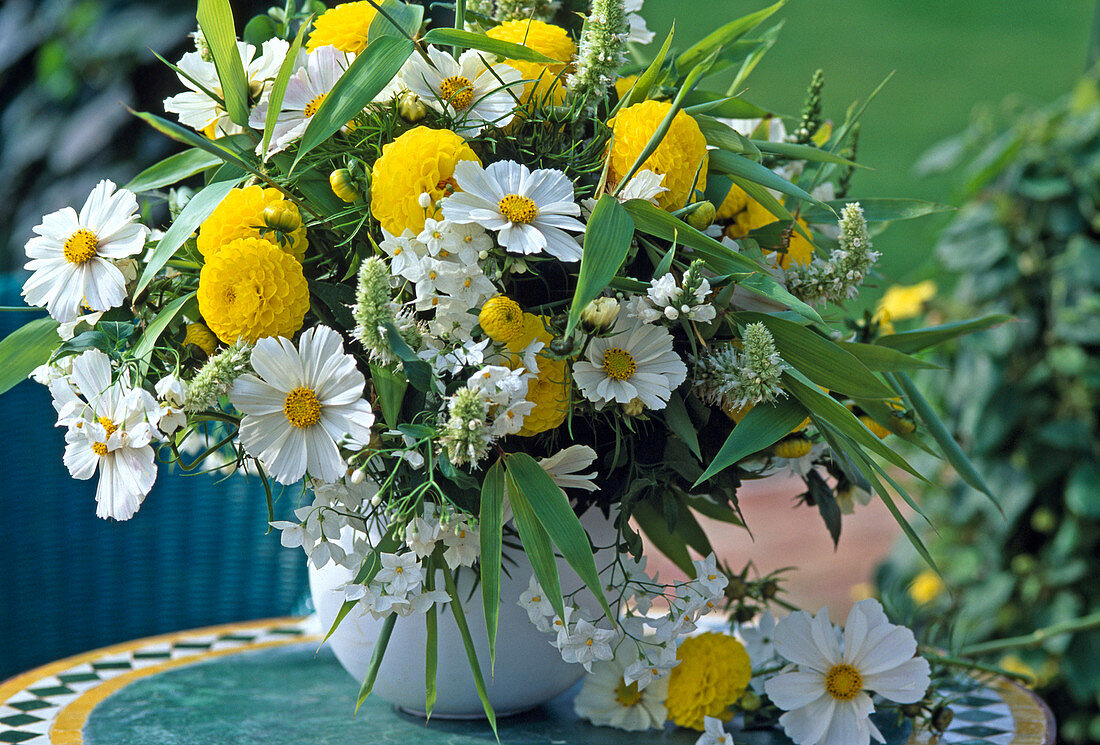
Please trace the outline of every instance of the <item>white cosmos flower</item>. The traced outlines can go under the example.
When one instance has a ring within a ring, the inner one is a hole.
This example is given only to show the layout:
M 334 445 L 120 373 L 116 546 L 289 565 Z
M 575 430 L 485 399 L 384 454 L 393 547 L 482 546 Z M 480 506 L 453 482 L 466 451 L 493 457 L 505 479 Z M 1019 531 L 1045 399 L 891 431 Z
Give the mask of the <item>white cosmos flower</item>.
M 910 629 L 889 623 L 879 603 L 873 599 L 855 603 L 848 616 L 842 639 L 838 637 L 825 609 L 812 619 L 805 611 L 796 612 L 779 622 L 775 631 L 775 649 L 782 657 L 794 663 L 794 667 L 778 674 L 765 683 L 766 692 L 776 706 L 786 711 L 779 719 L 786 733 L 797 745 L 868 745 L 871 737 L 882 743 L 884 738 L 869 718 L 874 709 L 870 691 L 897 703 L 914 703 L 923 697 L 930 683 L 930 669 L 927 661 L 916 655 L 917 643 Z
M 153 449 L 150 444 L 155 434 L 150 418 L 155 417 L 157 406 L 151 395 L 144 390 L 131 388 L 126 375 L 113 382 L 111 361 L 101 350 L 89 350 L 75 359 L 69 381 L 71 398 L 84 403 L 68 420 L 64 461 L 74 479 L 88 480 L 99 470 L 99 479 L 96 492 L 97 517 L 128 521 L 136 512 L 155 482 L 157 472 Z
M 664 703 L 667 694 L 668 680 L 664 679 L 655 680 L 641 691 L 635 683 L 627 683 L 624 679 L 624 671 L 631 663 L 636 655 L 636 648 L 634 644 L 622 643 L 611 660 L 594 663 L 590 674 L 586 676 L 581 690 L 574 700 L 574 709 L 577 715 L 599 726 L 609 726 L 628 731 L 642 731 L 662 728 L 667 717 L 667 710 Z
M 473 50 L 466 51 L 456 60 L 449 54 L 429 44 L 427 51 L 430 62 L 419 55 L 413 55 L 400 74 L 406 87 L 436 110 L 454 119 L 453 131 L 464 136 L 473 136 L 490 126 L 503 127 L 512 121 L 517 102 L 506 86 L 521 80 L 522 76 L 517 70 L 503 63 L 488 67 L 483 60 L 483 53 Z
M 337 332 L 325 326 L 317 326 L 302 332 L 297 349 L 289 339 L 267 337 L 258 341 L 251 355 L 251 363 L 258 376 L 246 374 L 236 380 L 229 394 L 230 402 L 245 415 L 240 426 L 240 440 L 246 451 L 258 459 L 278 482 L 292 485 L 306 473 L 325 482 L 335 482 L 346 473 L 347 465 L 336 444 L 348 436 L 359 442 L 368 442 L 374 417 L 369 403 L 362 398 L 365 381 L 352 356 L 344 353 L 343 341 Z
M 526 166 L 512 161 L 498 161 L 485 168 L 473 161 L 459 161 L 455 167 L 454 178 L 461 190 L 441 201 L 444 217 L 451 222 L 463 224 L 478 223 L 488 230 L 498 232 L 497 241 L 510 252 L 524 254 L 547 252 L 562 261 L 579 261 L 582 255 L 581 245 L 565 231 L 584 232 L 584 225 L 577 219 L 581 208 L 575 203 L 572 183 L 563 172 L 550 169 L 529 170 Z
M 574 363 L 574 376 L 582 393 L 600 408 L 611 402 L 626 404 L 637 398 L 649 409 L 661 409 L 666 406 L 672 391 L 686 379 L 687 367 L 673 349 L 673 337 L 662 327 L 642 323 L 638 320 L 619 316 L 611 336 L 593 338 L 588 348 L 587 359 Z
M 331 46 L 323 46 L 307 54 L 304 66 L 299 68 L 289 79 L 279 113 L 272 133 L 271 142 L 265 157 L 281 151 L 303 135 L 312 117 L 347 68 L 355 59 L 354 55 L 342 52 Z M 250 125 L 258 129 L 264 129 L 269 103 L 266 97 L 253 110 L 249 121 Z
M 179 79 L 189 90 L 166 99 L 164 103 L 165 112 L 178 114 L 180 123 L 203 133 L 210 139 L 243 132 L 244 128 L 233 122 L 224 108 L 201 89 L 204 88 L 220 97 L 224 97 L 214 62 L 204 60 L 199 52 L 189 52 L 184 55 L 176 66 L 185 74 L 178 74 Z M 236 43 L 249 85 L 249 96 L 254 99 L 260 96 L 266 81 L 272 80 L 276 77 L 289 49 L 289 43 L 281 39 L 271 39 L 263 43 L 258 56 L 255 46 L 242 41 Z
M 114 262 L 139 253 L 143 250 L 149 229 L 138 223 L 138 205 L 134 193 L 124 189 L 117 190 L 113 182 L 104 179 L 94 188 L 78 214 L 73 208 L 67 207 L 43 217 L 42 223 L 32 229 L 37 235 L 26 243 L 25 251 L 30 260 L 24 267 L 34 273 L 23 286 L 22 294 L 28 304 L 46 308 L 52 317 L 63 323 L 75 322 L 83 305 L 93 311 L 105 311 L 123 304 L 125 300 L 125 276 Z

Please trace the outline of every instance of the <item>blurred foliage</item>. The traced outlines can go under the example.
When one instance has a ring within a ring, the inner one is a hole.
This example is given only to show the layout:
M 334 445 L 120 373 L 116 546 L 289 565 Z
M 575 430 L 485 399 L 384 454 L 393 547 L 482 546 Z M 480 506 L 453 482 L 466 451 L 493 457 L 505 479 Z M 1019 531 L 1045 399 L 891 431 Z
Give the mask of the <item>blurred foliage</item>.
M 22 248 L 41 216 L 67 205 L 82 203 L 91 187 L 104 177 L 124 184 L 146 164 L 157 161 L 175 146 L 129 114 L 125 108 L 163 112 L 162 100 L 181 88 L 174 74 L 153 56 L 151 49 L 174 61 L 190 48 L 187 34 L 194 29 L 194 0 L 3 0 L 0 6 L 0 169 L 5 175 L 0 184 L 0 272 L 21 267 L 24 261 Z M 266 3 L 234 0 L 234 7 L 243 18 L 259 11 Z
M 1100 610 L 1100 331 L 1100 91 L 1095 77 L 1087 77 L 1065 98 L 1040 111 L 1012 112 L 1016 125 L 1000 131 L 988 115 L 976 121 L 968 131 L 932 149 L 921 164 L 925 170 L 952 169 L 962 176 L 967 200 L 938 243 L 936 256 L 943 269 L 957 276 L 953 296 L 936 302 L 937 310 L 955 318 L 1006 312 L 1019 320 L 959 343 L 944 362 L 954 371 L 927 389 L 939 390 L 958 439 L 980 467 L 1003 507 L 1003 517 L 979 494 L 959 481 L 925 494 L 923 504 L 939 533 L 925 535 L 950 591 L 903 549 L 879 572 L 879 584 L 890 598 L 932 627 L 946 618 L 953 628 L 939 641 L 955 648 L 991 638 L 1016 636 Z M 1030 671 L 1060 723 L 1060 743 L 1100 742 L 1100 630 L 1053 637 L 1041 645 L 998 655 L 991 661 L 1007 669 Z

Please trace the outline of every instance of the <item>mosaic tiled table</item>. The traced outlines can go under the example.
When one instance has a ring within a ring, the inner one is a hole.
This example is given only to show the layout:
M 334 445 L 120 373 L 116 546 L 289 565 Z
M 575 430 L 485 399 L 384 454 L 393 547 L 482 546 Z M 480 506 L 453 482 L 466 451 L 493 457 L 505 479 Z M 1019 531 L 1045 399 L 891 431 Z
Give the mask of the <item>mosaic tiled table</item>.
M 356 686 L 325 648 L 319 650 L 319 638 L 310 619 L 279 619 L 189 631 L 117 645 L 50 664 L 0 684 L 0 743 L 43 745 L 408 745 L 487 745 L 496 741 L 485 723 L 434 720 L 429 724 L 398 712 L 381 701 L 368 700 L 353 719 Z M 1048 745 L 1053 742 L 1053 723 L 1046 708 L 1027 690 L 1006 683 L 961 694 L 953 705 L 956 715 L 950 729 L 938 740 L 919 734 L 909 737 L 909 745 Z M 568 694 L 545 707 L 500 721 L 500 740 L 507 745 L 636 745 L 651 742 L 672 745 L 693 745 L 697 733 L 672 729 L 640 736 L 587 725 L 574 717 Z M 783 745 L 790 742 L 777 733 L 759 731 L 736 734 L 737 745 Z M 907 733 L 894 731 L 891 741 L 904 741 Z

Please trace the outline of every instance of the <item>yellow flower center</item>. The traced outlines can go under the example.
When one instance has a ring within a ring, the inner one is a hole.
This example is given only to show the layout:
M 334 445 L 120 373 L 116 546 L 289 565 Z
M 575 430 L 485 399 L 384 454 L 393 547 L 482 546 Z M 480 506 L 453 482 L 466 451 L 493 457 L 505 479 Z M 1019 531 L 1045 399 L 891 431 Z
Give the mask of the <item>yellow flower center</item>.
M 291 391 L 286 397 L 283 409 L 285 417 L 293 426 L 304 429 L 313 426 L 320 420 L 321 410 L 320 402 L 314 391 L 306 387 L 298 387 Z
M 628 684 L 623 679 L 615 689 L 615 695 L 616 701 L 624 707 L 630 707 L 635 705 L 642 700 L 642 695 L 636 682 Z
M 498 209 L 505 218 L 513 223 L 528 224 L 535 220 L 539 215 L 538 207 L 530 198 L 516 194 L 508 194 L 498 202 Z
M 92 449 L 95 454 L 101 457 L 106 456 L 108 452 L 107 444 L 103 443 L 97 442 L 92 444 Z
M 620 348 L 612 347 L 605 350 L 603 357 L 603 369 L 606 375 L 617 380 L 627 380 L 634 376 L 637 366 L 634 357 L 627 351 Z
M 327 96 L 327 93 L 322 93 L 313 98 L 313 99 L 305 105 L 303 112 L 305 117 L 310 118 L 315 115 L 317 111 Z
M 86 228 L 80 228 L 67 239 L 63 246 L 63 255 L 66 261 L 73 264 L 82 264 L 97 256 L 98 238 L 94 232 Z
M 453 76 L 441 81 L 439 91 L 440 97 L 451 104 L 457 110 L 466 110 L 472 102 L 474 93 L 471 81 L 464 76 Z
M 861 673 L 852 665 L 844 663 L 833 666 L 827 673 L 825 679 L 825 691 L 834 698 L 841 701 L 849 701 L 855 698 L 863 689 L 863 679 Z

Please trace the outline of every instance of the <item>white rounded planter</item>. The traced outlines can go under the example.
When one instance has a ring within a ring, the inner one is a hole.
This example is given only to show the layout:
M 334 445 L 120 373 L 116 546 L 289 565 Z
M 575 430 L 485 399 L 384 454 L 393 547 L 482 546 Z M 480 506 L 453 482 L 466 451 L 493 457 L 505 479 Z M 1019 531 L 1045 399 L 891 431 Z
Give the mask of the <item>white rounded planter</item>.
M 525 554 L 505 548 L 497 639 L 495 671 L 491 671 L 483 607 L 474 569 L 463 568 L 455 578 L 493 709 L 499 716 L 523 711 L 549 701 L 575 684 L 585 672 L 580 665 L 564 663 L 558 650 L 550 644 L 553 635 L 538 631 L 517 601 L 528 588 L 532 570 Z M 397 619 L 371 694 L 411 712 L 425 712 L 425 673 L 426 621 L 421 614 Z M 445 718 L 480 718 L 484 716 L 461 636 L 448 605 L 438 614 L 437 700 L 431 716 Z M 383 621 L 349 615 L 327 642 L 344 668 L 358 681 L 364 680 Z M 342 595 L 334 590 L 353 579 L 353 571 L 331 564 L 317 570 L 310 564 L 309 575 L 312 598 L 323 628 L 328 631 L 342 603 Z M 614 558 L 615 528 L 595 507 L 580 519 L 596 546 L 610 546 L 597 552 L 597 567 L 604 567 Z M 584 584 L 563 560 L 557 560 L 563 593 L 571 593 Z M 577 596 L 577 604 L 597 614 L 599 608 L 587 590 Z M 436 586 L 443 587 L 442 572 L 437 575 Z

